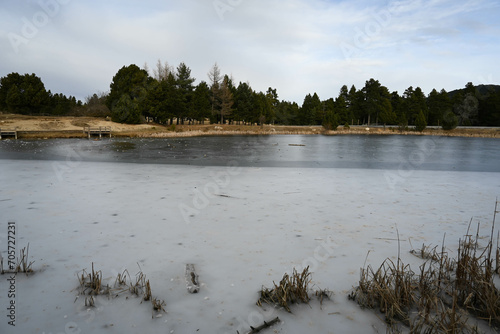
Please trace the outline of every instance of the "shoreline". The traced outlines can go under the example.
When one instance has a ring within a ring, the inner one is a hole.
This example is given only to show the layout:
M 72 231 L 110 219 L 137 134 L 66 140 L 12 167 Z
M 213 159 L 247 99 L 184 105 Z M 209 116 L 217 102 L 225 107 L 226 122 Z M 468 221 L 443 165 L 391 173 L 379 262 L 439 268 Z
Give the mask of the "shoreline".
M 236 136 L 259 135 L 325 135 L 329 136 L 344 135 L 405 135 L 488 138 L 500 138 L 500 128 L 489 128 L 475 127 L 459 128 L 446 131 L 439 128 L 427 128 L 423 132 L 411 131 L 399 131 L 397 127 L 367 126 L 355 126 L 345 129 L 341 126 L 335 131 L 327 131 L 321 126 L 249 125 L 220 125 L 216 124 L 194 125 L 182 125 L 168 126 L 151 123 L 134 125 L 116 123 L 102 118 L 92 117 L 56 117 L 30 116 L 7 114 L 0 114 L 0 130 L 17 130 L 18 139 L 88 138 L 82 127 L 111 127 L 112 137 L 123 138 L 177 138 L 211 136 Z
M 183 125 L 184 129 L 172 131 L 166 129 L 156 130 L 116 131 L 112 129 L 111 137 L 116 138 L 179 138 L 213 136 L 253 136 L 294 135 L 314 135 L 337 136 L 360 135 L 375 135 L 424 136 L 462 137 L 475 138 L 500 138 L 500 128 L 482 129 L 465 128 L 446 131 L 439 129 L 429 129 L 422 132 L 412 131 L 403 131 L 379 128 L 357 127 L 346 130 L 326 131 L 319 126 L 315 129 L 295 127 L 287 127 L 292 129 L 279 129 L 280 126 L 270 126 L 266 125 L 263 130 L 260 126 L 252 126 L 256 129 L 241 129 L 236 125 L 224 125 L 224 129 L 211 130 L 203 129 L 204 130 L 196 129 L 197 125 Z M 47 130 L 18 130 L 18 139 L 32 139 L 36 140 L 51 139 L 60 139 L 81 138 L 86 139 L 88 136 L 81 130 L 60 130 L 51 129 Z M 1 140 L 14 139 L 11 137 L 6 137 Z

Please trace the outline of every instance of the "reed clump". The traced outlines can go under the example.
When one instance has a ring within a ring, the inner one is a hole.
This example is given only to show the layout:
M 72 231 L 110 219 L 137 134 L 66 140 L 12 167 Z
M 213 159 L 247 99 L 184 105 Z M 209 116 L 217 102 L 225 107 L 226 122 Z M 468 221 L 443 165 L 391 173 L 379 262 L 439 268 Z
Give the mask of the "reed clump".
M 108 285 L 103 288 L 102 277 L 102 271 L 94 270 L 94 265 L 92 262 L 92 270 L 89 274 L 84 269 L 78 277 L 80 285 L 80 293 L 89 296 L 85 298 L 85 307 L 95 307 L 95 300 L 94 296 L 106 294 L 110 296 L 117 297 L 123 293 L 129 293 L 138 297 L 142 296 L 142 301 L 151 301 L 154 316 L 155 312 L 166 312 L 164 308 L 166 305 L 165 301 L 157 298 L 153 298 L 152 291 L 149 279 L 146 279 L 146 275 L 141 271 L 138 272 L 135 277 L 135 281 L 133 281 L 127 269 L 125 269 L 122 273 L 118 273 L 112 288 Z
M 495 274 L 494 261 L 492 257 L 493 249 L 493 240 L 491 239 L 483 250 L 479 250 L 478 240 L 479 228 L 475 239 L 468 235 L 459 243 L 458 258 L 455 279 L 453 287 L 457 294 L 458 303 L 479 318 L 487 320 L 494 326 L 500 326 L 500 292 L 494 284 L 494 276 Z M 494 252 L 498 253 L 498 246 Z
M 484 320 L 494 328 L 500 327 L 500 292 L 495 283 L 495 276 L 498 272 L 500 249 L 497 241 L 495 247 L 493 237 L 498 201 L 495 208 L 491 235 L 486 246 L 479 246 L 479 224 L 475 236 L 469 234 L 470 226 L 464 238 L 459 240 L 459 246 L 456 258 L 450 258 L 444 247 L 444 241 L 440 252 L 435 248 L 423 245 L 422 249 L 410 252 L 426 261 L 420 266 L 418 274 L 414 272 L 409 265 L 405 265 L 399 255 L 396 263 L 389 259 L 385 260 L 380 267 L 375 270 L 369 265 L 361 270 L 359 284 L 347 297 L 355 301 L 363 308 L 377 309 L 384 314 L 389 332 L 394 333 L 400 332 L 400 324 L 410 328 L 410 333 L 479 333 L 477 326 L 472 325 L 473 321 Z
M 81 294 L 86 295 L 92 295 L 109 294 L 110 290 L 109 286 L 103 287 L 102 282 L 102 271 L 94 269 L 94 263 L 92 263 L 92 271 L 88 274 L 84 268 L 78 277 L 81 290 Z
M 11 274 L 24 273 L 28 276 L 30 274 L 34 273 L 32 266 L 35 261 L 29 261 L 29 244 L 25 247 L 20 250 L 20 256 L 16 258 L 14 262 L 15 250 L 11 250 L 10 240 L 9 243 L 9 254 L 8 261 L 6 262 L 7 266 L 4 270 L 4 259 L 0 253 L 0 275 L 7 274 Z
M 26 274 L 33 273 L 33 269 L 31 267 L 34 262 L 35 261 L 28 262 L 29 254 L 29 243 L 28 246 L 21 249 L 20 252 L 20 256 L 21 257 L 17 258 L 17 262 L 15 271 L 19 273 L 19 272 L 26 273 Z
M 286 272 L 278 285 L 273 281 L 274 287 L 270 289 L 263 287 L 260 293 L 260 297 L 256 304 L 262 307 L 262 302 L 272 305 L 277 305 L 284 308 L 289 312 L 291 312 L 290 305 L 296 303 L 308 303 L 310 299 L 308 293 L 308 286 L 311 280 L 311 274 L 308 266 L 299 274 L 294 267 L 291 277 Z
M 287 311 L 291 313 L 290 306 L 293 304 L 304 303 L 308 304 L 310 300 L 309 292 L 309 285 L 311 281 L 311 274 L 307 266 L 300 274 L 294 267 L 291 275 L 285 273 L 279 284 L 273 283 L 274 287 L 270 288 L 262 287 L 259 298 L 256 304 L 262 307 L 262 303 L 282 307 Z M 324 299 L 330 299 L 331 293 L 330 291 L 320 289 L 312 293 L 319 299 L 322 305 Z

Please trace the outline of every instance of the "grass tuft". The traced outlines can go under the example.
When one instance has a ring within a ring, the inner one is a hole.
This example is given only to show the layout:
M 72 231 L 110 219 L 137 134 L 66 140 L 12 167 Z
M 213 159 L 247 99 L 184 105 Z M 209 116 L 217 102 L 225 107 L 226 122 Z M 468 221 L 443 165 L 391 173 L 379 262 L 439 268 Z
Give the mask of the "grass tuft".
M 262 302 L 272 305 L 277 305 L 283 307 L 289 312 L 291 312 L 290 305 L 296 303 L 308 303 L 310 299 L 308 293 L 308 286 L 311 280 L 311 274 L 308 266 L 299 274 L 294 267 L 291 277 L 286 272 L 278 285 L 273 281 L 274 287 L 271 289 L 263 287 L 260 293 L 261 295 L 256 305 L 262 306 Z
M 110 286 L 102 287 L 102 272 L 94 269 L 94 265 L 92 262 L 92 269 L 91 273 L 87 273 L 85 268 L 78 277 L 82 294 L 95 295 L 106 294 L 110 294 Z
M 28 274 L 33 272 L 33 270 L 31 267 L 34 262 L 35 261 L 32 261 L 28 263 L 29 253 L 29 243 L 28 246 L 21 249 L 20 252 L 20 256 L 17 260 L 16 269 L 15 267 L 15 272 L 19 273 L 20 272 Z

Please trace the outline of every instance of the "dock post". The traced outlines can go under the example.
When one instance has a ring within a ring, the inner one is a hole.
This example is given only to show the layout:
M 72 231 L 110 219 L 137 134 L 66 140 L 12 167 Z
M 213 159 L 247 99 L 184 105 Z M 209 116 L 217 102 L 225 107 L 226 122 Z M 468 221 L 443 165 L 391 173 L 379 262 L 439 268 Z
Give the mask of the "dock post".
M 17 130 L 15 130 L 15 137 L 16 141 L 18 138 L 17 134 Z

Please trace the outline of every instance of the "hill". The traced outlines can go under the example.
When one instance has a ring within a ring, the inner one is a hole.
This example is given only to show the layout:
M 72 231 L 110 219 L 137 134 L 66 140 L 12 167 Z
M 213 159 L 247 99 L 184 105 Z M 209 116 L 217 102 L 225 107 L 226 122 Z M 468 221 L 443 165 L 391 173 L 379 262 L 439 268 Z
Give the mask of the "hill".
M 500 91 L 500 85 L 496 85 L 492 84 L 484 85 L 483 84 L 475 86 L 476 92 L 476 97 L 481 100 L 487 98 L 493 94 L 498 94 Z M 448 92 L 450 98 L 453 99 L 454 96 L 459 93 L 465 93 L 467 90 L 467 88 L 463 88 L 461 89 L 456 89 L 452 91 Z

